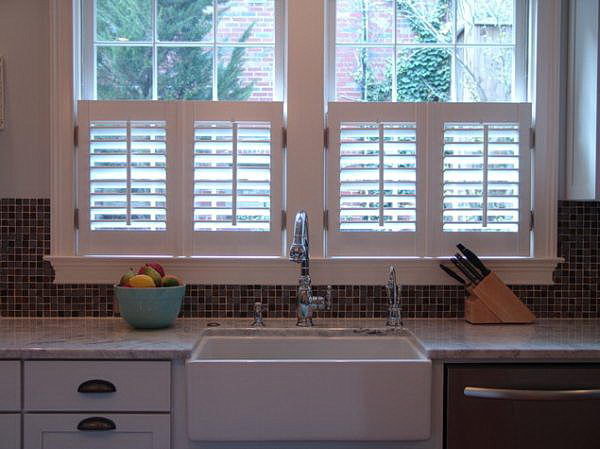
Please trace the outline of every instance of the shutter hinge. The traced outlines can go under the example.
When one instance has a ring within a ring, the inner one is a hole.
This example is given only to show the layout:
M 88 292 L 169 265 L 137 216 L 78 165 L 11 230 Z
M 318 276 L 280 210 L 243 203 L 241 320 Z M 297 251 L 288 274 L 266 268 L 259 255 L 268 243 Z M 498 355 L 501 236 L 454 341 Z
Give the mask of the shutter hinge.
M 532 209 L 530 212 L 530 217 L 529 230 L 532 231 L 534 230 L 535 222 L 534 212 Z
M 79 145 L 79 128 L 80 127 L 76 126 L 74 128 L 73 140 L 74 138 L 74 145 L 77 146 Z
M 328 210 L 324 210 L 323 213 L 323 226 L 324 230 L 328 230 L 329 217 L 328 216 Z
M 282 148 L 287 148 L 287 129 L 288 128 L 284 127 L 282 129 Z
M 325 128 L 324 129 L 324 146 L 325 148 L 329 148 L 329 128 L 327 127 Z
M 74 217 L 73 215 L 74 223 L 74 227 L 77 231 L 79 228 L 79 210 L 80 209 L 76 208 L 74 210 Z
M 535 136 L 536 138 L 535 128 L 531 127 L 533 128 L 530 128 L 530 147 L 531 149 L 535 149 Z
M 281 230 L 283 231 L 287 229 L 287 214 L 286 210 L 282 210 L 281 213 Z

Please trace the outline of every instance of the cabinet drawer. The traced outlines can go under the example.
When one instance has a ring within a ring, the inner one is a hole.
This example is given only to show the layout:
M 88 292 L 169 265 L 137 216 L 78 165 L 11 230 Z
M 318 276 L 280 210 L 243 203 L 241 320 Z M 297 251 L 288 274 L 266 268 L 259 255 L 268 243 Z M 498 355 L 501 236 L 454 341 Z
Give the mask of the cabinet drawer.
M 24 365 L 24 408 L 29 411 L 102 411 L 111 412 L 126 411 L 130 412 L 141 411 L 170 411 L 170 363 L 161 361 L 136 361 L 132 362 L 110 361 L 27 361 Z
M 0 412 L 13 411 L 19 411 L 21 407 L 21 384 L 20 361 L 0 361 Z
M 0 414 L 0 449 L 14 449 L 20 447 L 21 425 L 21 414 Z
M 587 449 L 598 446 L 600 439 L 600 429 L 597 423 L 600 415 L 600 365 L 570 364 L 483 364 L 479 365 L 453 365 L 447 368 L 447 401 L 446 432 L 448 449 L 538 449 Z
M 24 417 L 24 449 L 164 449 L 170 449 L 170 414 L 153 414 L 149 415 L 123 414 L 92 415 L 82 414 L 29 414 Z

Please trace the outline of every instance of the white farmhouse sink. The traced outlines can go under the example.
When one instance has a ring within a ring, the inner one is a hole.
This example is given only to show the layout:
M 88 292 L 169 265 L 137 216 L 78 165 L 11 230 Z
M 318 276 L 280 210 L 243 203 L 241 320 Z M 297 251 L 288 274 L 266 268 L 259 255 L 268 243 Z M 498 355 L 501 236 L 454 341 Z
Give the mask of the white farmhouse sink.
M 382 331 L 371 333 L 348 330 L 300 329 L 208 329 L 202 336 L 192 356 L 186 363 L 188 414 L 188 433 L 191 440 L 212 442 L 267 441 L 408 441 L 429 439 L 430 434 L 431 362 L 425 358 L 411 335 L 403 331 Z

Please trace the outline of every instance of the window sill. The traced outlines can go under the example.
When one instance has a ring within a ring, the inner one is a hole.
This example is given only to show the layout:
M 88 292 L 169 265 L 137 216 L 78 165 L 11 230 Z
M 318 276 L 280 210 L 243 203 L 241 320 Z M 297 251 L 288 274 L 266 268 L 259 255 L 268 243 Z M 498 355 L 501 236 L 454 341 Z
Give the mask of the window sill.
M 235 284 L 258 285 L 294 285 L 297 281 L 300 266 L 283 258 L 228 258 L 149 256 L 46 256 L 46 260 L 50 261 L 56 273 L 55 284 L 111 284 L 116 282 L 125 271 L 131 267 L 136 268 L 145 261 L 156 261 L 164 265 L 167 272 L 180 276 L 187 284 Z M 447 262 L 448 258 L 409 258 L 340 258 L 311 260 L 311 277 L 315 285 L 333 284 L 340 285 L 377 285 L 386 283 L 388 265 L 396 265 L 401 283 L 407 285 L 451 285 L 456 283 L 439 269 L 438 263 Z M 557 265 L 564 260 L 560 258 L 508 258 L 482 258 L 491 270 L 495 270 L 506 283 L 514 285 L 533 285 L 552 284 L 552 273 Z

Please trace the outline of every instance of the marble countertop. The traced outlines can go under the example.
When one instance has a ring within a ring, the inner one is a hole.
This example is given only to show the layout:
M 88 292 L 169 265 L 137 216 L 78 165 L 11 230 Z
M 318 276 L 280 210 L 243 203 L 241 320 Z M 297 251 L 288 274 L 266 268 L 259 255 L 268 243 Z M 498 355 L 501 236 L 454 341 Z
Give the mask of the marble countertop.
M 162 330 L 145 331 L 132 329 L 123 320 L 116 318 L 87 318 L 83 319 L 67 318 L 2 318 L 0 322 L 0 359 L 38 359 L 42 358 L 79 359 L 184 359 L 189 356 L 208 322 L 219 322 L 222 328 L 248 328 L 249 319 L 178 319 L 174 327 Z M 429 358 L 453 361 L 484 360 L 555 360 L 600 361 L 600 320 L 541 320 L 532 325 L 471 325 L 462 320 L 452 319 L 416 319 L 405 321 L 405 327 L 417 337 Z M 344 320 L 318 320 L 318 326 L 324 328 L 378 328 L 383 326 L 383 319 L 348 319 Z M 271 328 L 296 328 L 292 319 L 270 319 L 265 322 Z

